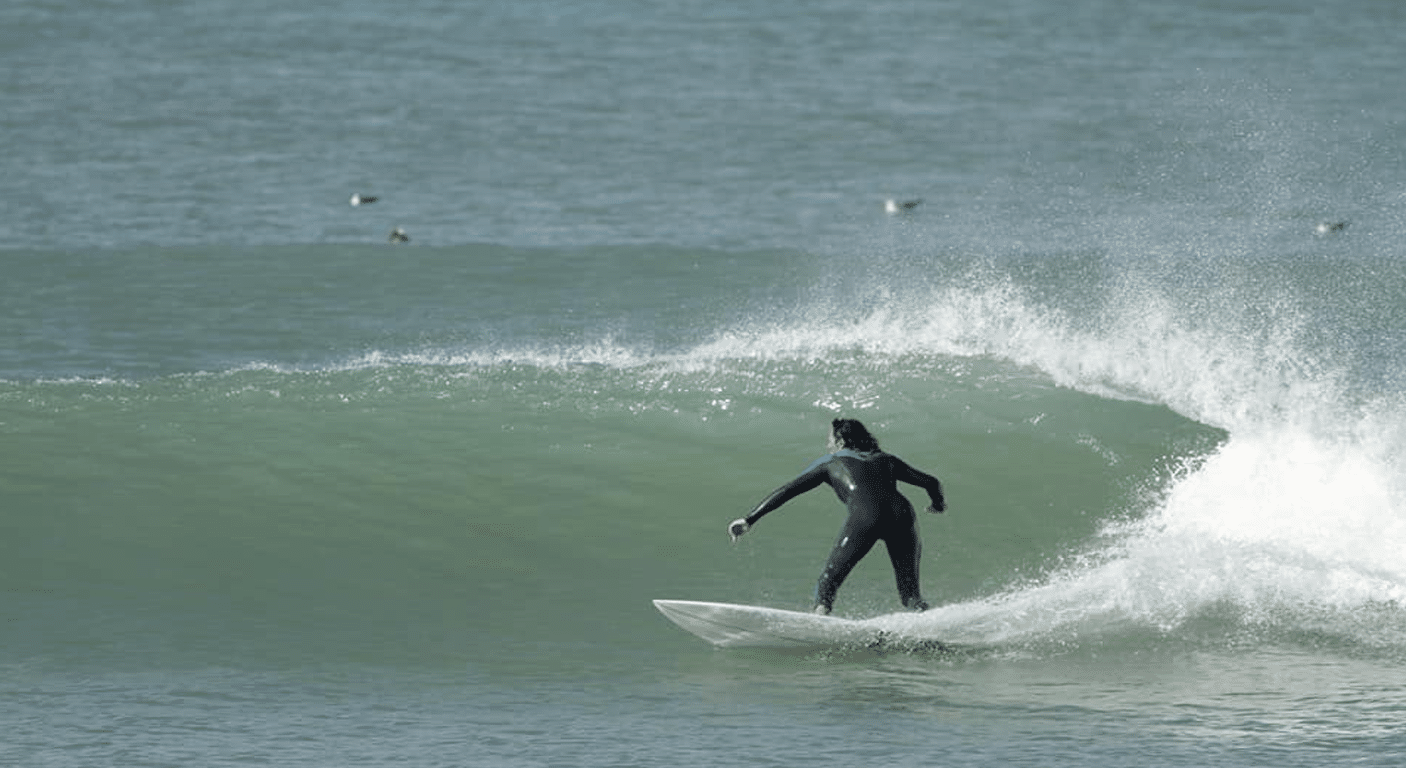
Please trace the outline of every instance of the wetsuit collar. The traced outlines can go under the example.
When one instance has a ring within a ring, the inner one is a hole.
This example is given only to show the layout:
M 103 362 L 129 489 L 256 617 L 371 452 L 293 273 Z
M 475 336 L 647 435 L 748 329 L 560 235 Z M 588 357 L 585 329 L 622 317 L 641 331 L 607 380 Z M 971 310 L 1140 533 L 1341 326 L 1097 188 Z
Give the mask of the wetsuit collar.
M 879 452 L 861 452 L 846 448 L 828 455 L 831 457 L 844 457 L 862 459 L 867 459 L 872 457 Z
M 808 466 L 805 472 L 808 472 L 836 458 L 853 458 L 861 460 L 868 460 L 880 452 L 860 452 L 846 448 L 825 455 L 817 459 Z

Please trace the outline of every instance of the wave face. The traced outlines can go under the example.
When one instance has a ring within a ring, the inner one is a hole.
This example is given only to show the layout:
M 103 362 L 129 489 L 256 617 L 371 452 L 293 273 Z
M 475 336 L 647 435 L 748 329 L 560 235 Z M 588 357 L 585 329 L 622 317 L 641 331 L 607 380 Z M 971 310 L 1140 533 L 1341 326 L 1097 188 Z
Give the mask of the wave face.
M 524 249 L 483 245 L 419 251 L 391 275 L 372 268 L 383 252 L 370 248 L 142 250 L 115 254 L 18 254 L 33 282 L 6 295 L 22 319 L 1 388 L 7 577 L 42 620 L 9 653 L 55 653 L 54 634 L 114 647 L 303 656 L 340 643 L 372 658 L 455 654 L 466 640 L 493 646 L 551 631 L 543 606 L 575 605 L 591 637 L 656 637 L 640 601 L 665 596 L 802 606 L 839 521 L 834 500 L 812 493 L 770 517 L 738 547 L 727 546 L 722 527 L 822 452 L 825 424 L 838 413 L 866 419 L 888 449 L 944 478 L 952 512 L 925 520 L 925 591 L 939 610 L 901 620 L 943 639 L 1027 651 L 1174 642 L 1329 642 L 1396 656 L 1402 651 L 1403 442 L 1399 342 L 1378 333 L 1397 316 L 1406 282 L 1382 266 L 1311 252 L 1269 262 L 1133 257 L 1118 250 L 995 255 L 889 249 L 855 259 L 782 251 L 726 252 L 654 248 Z M 879 615 L 897 607 L 882 555 L 866 560 L 840 594 L 840 612 Z M 79 275 L 59 296 L 36 288 L 58 269 Z M 111 290 L 117 274 L 146 277 Z

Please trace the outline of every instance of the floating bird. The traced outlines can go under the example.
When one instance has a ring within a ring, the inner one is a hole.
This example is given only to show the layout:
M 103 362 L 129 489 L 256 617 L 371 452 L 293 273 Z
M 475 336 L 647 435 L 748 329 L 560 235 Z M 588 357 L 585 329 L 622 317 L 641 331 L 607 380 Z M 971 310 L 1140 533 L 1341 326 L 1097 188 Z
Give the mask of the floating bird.
M 898 201 L 894 199 L 887 199 L 885 202 L 885 211 L 889 214 L 896 214 L 912 210 L 922 203 L 923 199 L 919 199 L 904 201 Z
M 388 239 L 389 243 L 402 243 L 409 242 L 410 238 L 406 232 L 400 227 L 395 227 L 391 232 Z
M 1343 221 L 1337 222 L 1321 222 L 1316 226 L 1315 231 L 1318 235 L 1327 235 L 1342 232 L 1349 223 Z
M 370 204 L 377 201 L 379 197 L 373 196 L 363 196 L 358 193 L 354 193 L 349 200 L 349 204 L 354 207 L 364 204 Z

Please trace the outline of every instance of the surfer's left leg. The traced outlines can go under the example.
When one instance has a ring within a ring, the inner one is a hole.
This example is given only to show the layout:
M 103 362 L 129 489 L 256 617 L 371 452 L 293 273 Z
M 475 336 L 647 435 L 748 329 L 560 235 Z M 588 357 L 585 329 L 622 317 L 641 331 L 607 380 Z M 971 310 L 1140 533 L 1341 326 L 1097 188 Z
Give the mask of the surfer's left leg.
M 877 540 L 873 535 L 854 526 L 847 525 L 842 528 L 839 536 L 819 579 L 816 587 L 814 612 L 828 615 L 831 611 L 838 589 L 853 569 L 872 547 Z

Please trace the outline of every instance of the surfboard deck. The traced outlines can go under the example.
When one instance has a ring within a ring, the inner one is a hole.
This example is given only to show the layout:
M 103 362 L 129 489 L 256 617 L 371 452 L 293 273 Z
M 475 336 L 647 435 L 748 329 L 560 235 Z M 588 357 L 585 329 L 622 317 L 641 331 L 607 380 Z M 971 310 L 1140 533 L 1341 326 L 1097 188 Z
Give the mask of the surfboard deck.
M 652 602 L 660 612 L 681 628 L 715 645 L 726 647 L 798 648 L 849 645 L 868 645 L 878 641 L 881 632 L 858 621 L 816 614 L 758 606 L 698 601 L 656 599 Z
M 682 600 L 654 599 L 653 603 L 662 614 L 683 629 L 719 647 L 814 649 L 837 648 L 902 648 L 915 650 L 946 651 L 951 648 L 932 639 L 906 638 L 885 629 L 875 619 L 857 620 L 759 606 Z

